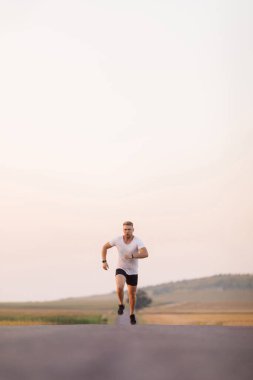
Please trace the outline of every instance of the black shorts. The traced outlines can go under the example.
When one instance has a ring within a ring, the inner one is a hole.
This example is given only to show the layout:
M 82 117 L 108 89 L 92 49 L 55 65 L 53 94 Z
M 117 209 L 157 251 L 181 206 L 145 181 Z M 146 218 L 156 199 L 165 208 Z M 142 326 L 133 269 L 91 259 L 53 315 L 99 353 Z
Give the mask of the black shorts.
M 115 277 L 117 274 L 121 274 L 125 276 L 126 278 L 126 282 L 128 285 L 137 286 L 138 280 L 138 274 L 128 275 L 123 269 L 119 268 L 117 268 L 115 273 Z

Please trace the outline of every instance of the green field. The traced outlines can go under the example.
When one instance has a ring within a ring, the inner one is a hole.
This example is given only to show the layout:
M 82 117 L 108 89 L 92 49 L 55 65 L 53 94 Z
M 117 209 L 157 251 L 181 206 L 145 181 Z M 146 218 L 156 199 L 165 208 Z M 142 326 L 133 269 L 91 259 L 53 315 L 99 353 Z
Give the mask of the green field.
M 10 302 L 0 303 L 0 325 L 23 325 L 46 324 L 110 324 L 115 323 L 117 303 L 112 295 L 95 296 L 78 298 L 69 298 L 61 300 L 40 302 Z
M 47 315 L 24 315 L 19 313 L 11 314 L 0 315 L 0 325 L 21 324 L 96 324 L 107 323 L 107 319 L 100 315 L 94 316 L 70 315 L 63 314 Z

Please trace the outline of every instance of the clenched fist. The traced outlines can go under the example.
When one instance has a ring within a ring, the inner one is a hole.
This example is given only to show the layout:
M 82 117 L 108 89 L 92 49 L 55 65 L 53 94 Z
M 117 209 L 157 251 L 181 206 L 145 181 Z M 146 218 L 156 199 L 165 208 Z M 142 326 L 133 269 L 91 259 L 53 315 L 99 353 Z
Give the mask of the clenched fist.
M 102 266 L 104 270 L 110 269 L 109 268 L 109 266 L 107 262 L 103 263 L 102 262 Z

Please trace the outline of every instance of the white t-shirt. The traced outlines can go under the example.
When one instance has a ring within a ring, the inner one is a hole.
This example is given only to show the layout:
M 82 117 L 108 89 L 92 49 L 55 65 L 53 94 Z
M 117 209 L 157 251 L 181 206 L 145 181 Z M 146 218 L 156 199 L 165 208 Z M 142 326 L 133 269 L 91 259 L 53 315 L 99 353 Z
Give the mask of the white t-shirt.
M 138 249 L 145 247 L 143 243 L 138 237 L 134 236 L 132 241 L 128 244 L 127 245 L 124 241 L 123 236 L 119 236 L 109 241 L 109 242 L 111 246 L 116 246 L 118 250 L 119 255 L 118 258 L 117 268 L 121 268 L 121 269 L 125 270 L 126 273 L 130 275 L 134 274 L 138 274 L 138 260 L 140 259 L 125 259 L 124 256 L 127 252 L 127 254 L 138 253 Z

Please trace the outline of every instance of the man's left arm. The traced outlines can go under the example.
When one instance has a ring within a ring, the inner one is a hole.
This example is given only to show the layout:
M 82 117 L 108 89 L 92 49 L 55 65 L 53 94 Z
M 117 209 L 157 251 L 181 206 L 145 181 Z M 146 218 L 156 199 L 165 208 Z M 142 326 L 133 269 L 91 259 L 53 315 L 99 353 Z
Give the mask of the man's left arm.
M 147 247 L 143 247 L 139 249 L 137 254 L 135 253 L 133 254 L 133 258 L 138 258 L 136 259 L 144 258 L 148 257 L 148 252 L 146 248 Z

